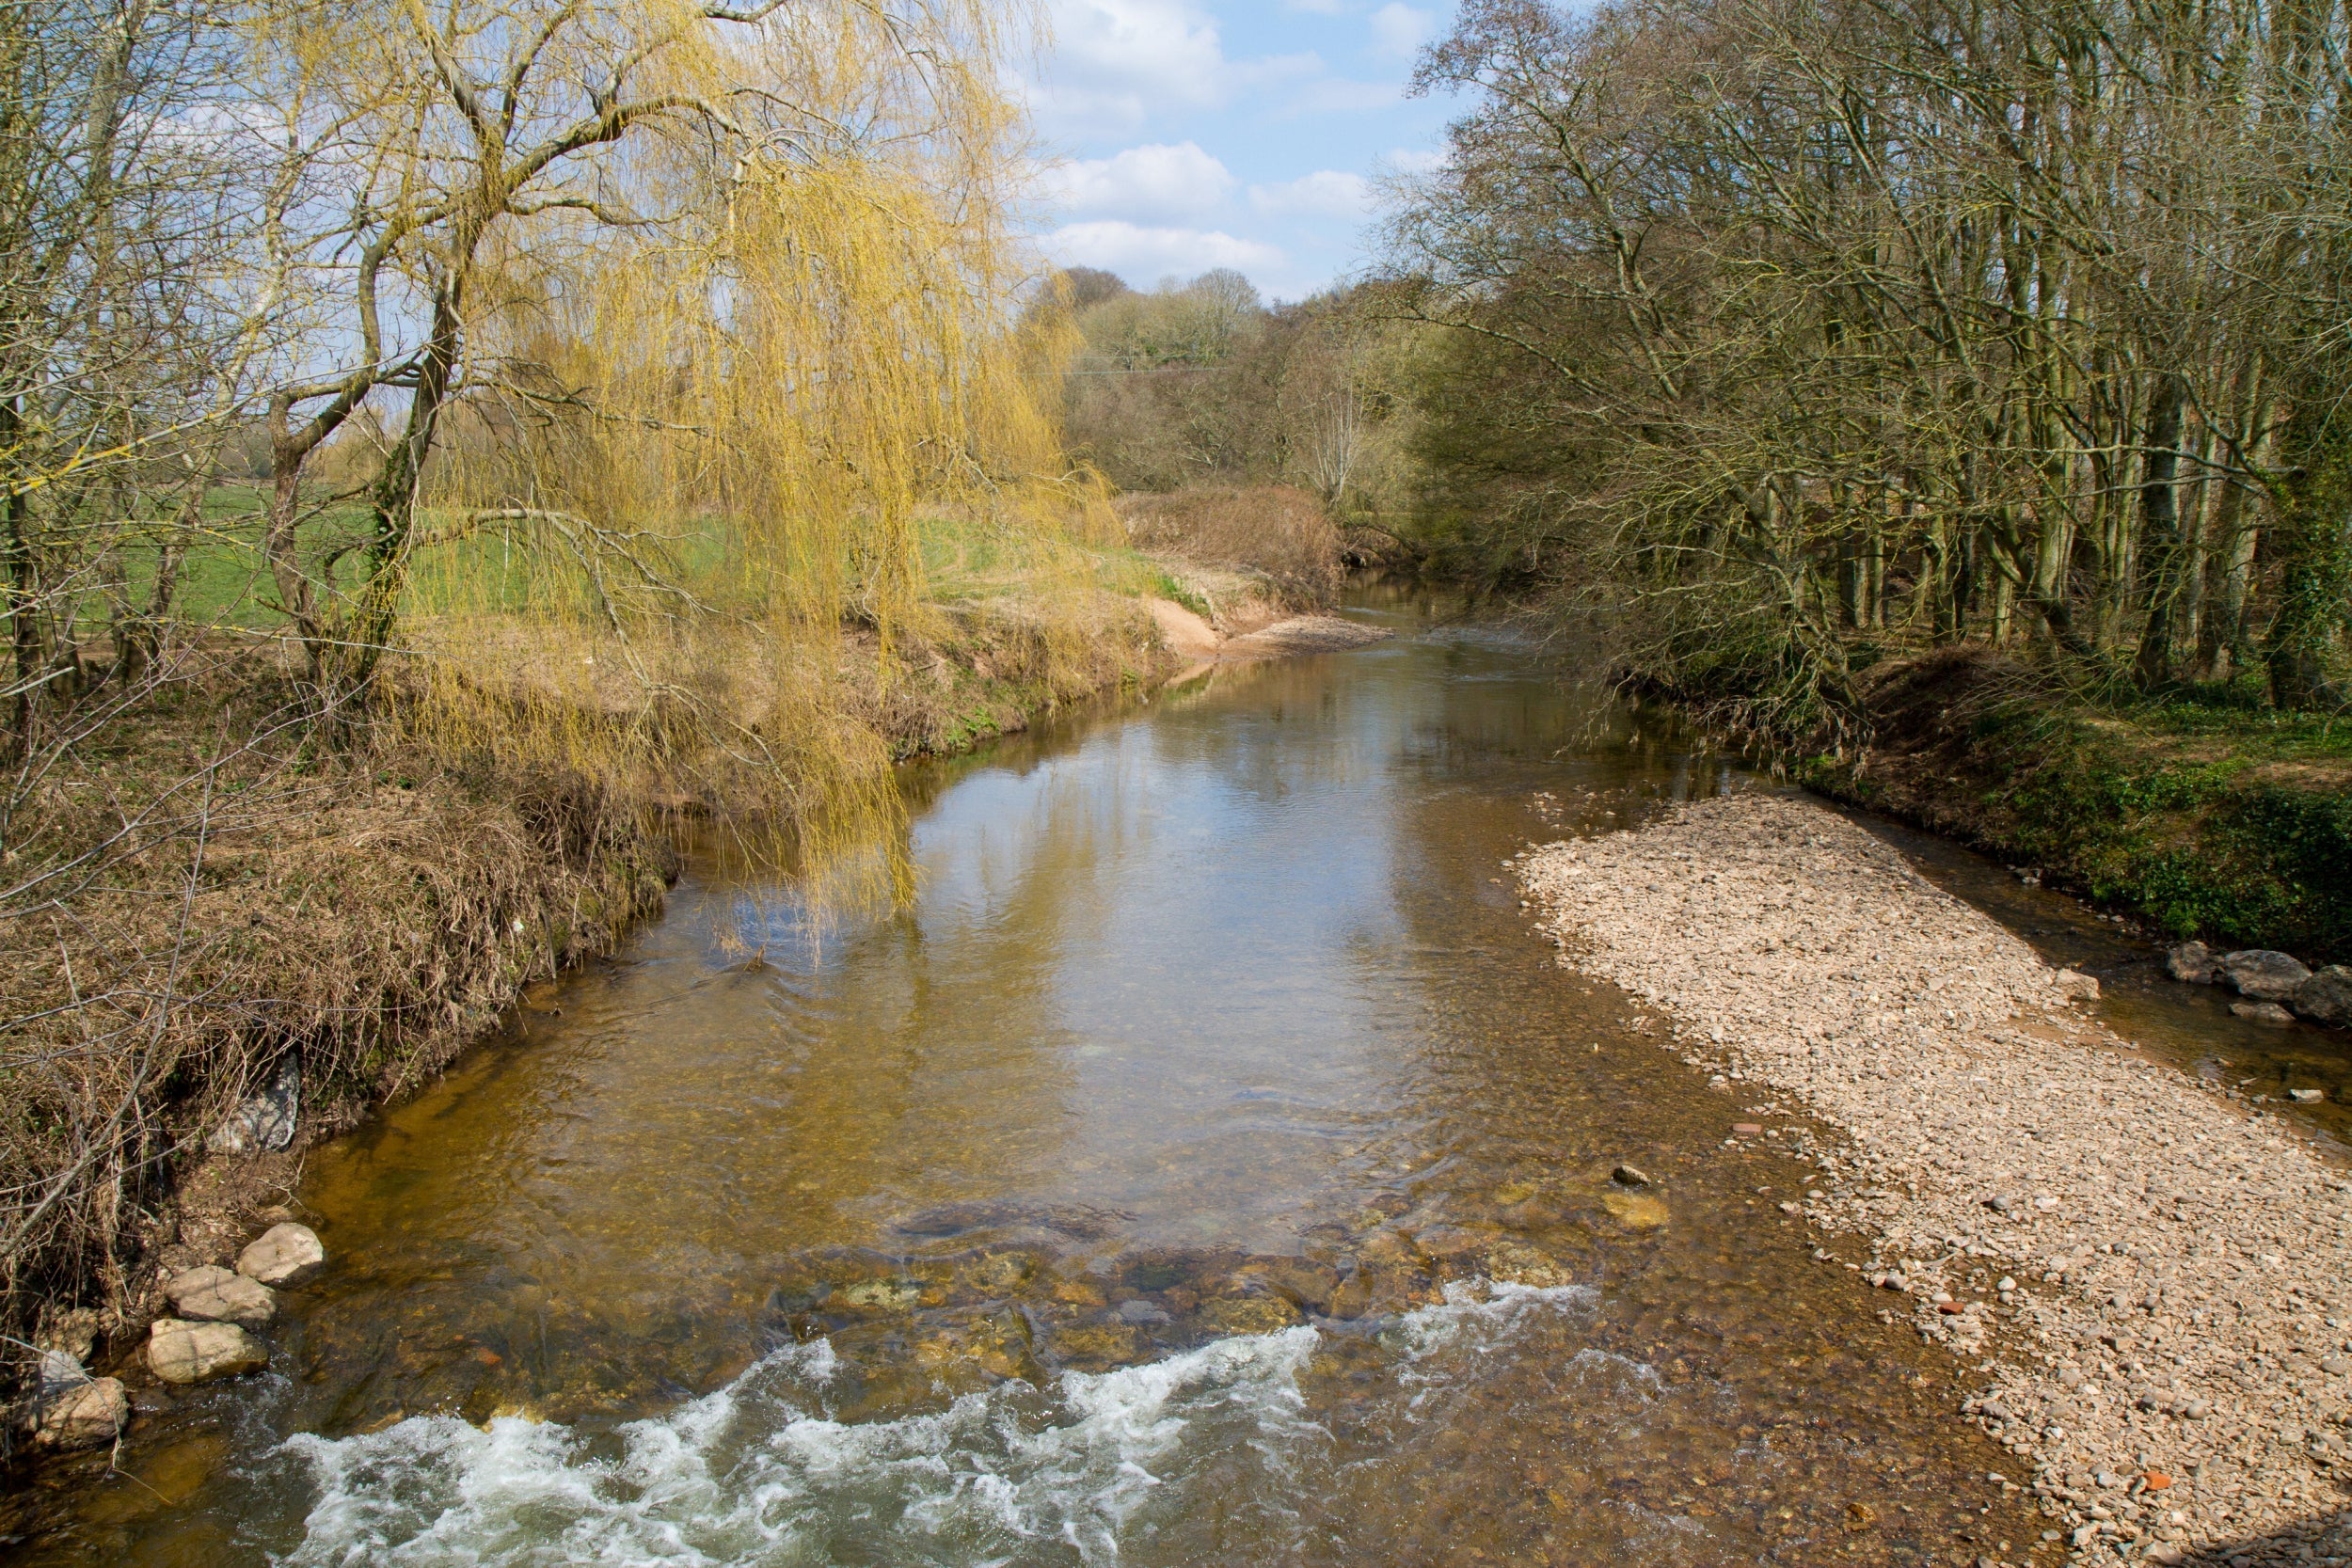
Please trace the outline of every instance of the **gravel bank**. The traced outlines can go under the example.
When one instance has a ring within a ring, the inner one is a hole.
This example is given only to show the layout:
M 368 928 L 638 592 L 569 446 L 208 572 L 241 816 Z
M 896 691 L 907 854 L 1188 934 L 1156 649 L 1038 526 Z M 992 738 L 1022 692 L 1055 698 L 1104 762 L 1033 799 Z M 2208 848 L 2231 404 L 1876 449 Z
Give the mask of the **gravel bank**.
M 2025 942 L 1915 874 L 1897 852 L 1829 811 L 1797 799 L 1747 793 L 1689 805 L 1641 830 L 1532 849 L 1518 863 L 1522 883 L 1566 963 L 1612 981 L 1665 1015 L 1677 1052 L 1713 1073 L 1734 1140 L 1769 1132 L 1816 1169 L 1804 1195 L 1782 1207 L 1851 1241 L 1816 1256 L 1885 1290 L 1885 1304 L 1963 1360 L 1968 1418 L 2018 1456 L 2007 1478 L 2036 1492 L 2058 1537 L 2032 1558 L 2176 1562 L 2352 1561 L 2352 1516 L 2333 1475 L 2349 1466 L 2344 1426 L 2352 1378 L 2352 1183 L 2284 1124 L 2134 1050 L 2074 1006 L 2090 982 L 2047 967 Z M 1816 1118 L 1806 1129 L 1770 1119 L 1797 1106 Z

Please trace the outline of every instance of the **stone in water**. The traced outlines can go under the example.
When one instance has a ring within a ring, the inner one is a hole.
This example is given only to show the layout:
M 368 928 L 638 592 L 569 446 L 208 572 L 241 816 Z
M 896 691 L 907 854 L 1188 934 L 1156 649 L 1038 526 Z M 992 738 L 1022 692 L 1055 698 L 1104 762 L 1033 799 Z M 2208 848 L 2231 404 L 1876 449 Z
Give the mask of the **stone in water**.
M 180 1274 L 166 1284 L 165 1292 L 177 1317 L 198 1321 L 230 1322 L 252 1329 L 266 1326 L 276 1316 L 274 1292 L 255 1280 L 224 1268 L 207 1265 Z
M 267 1365 L 267 1350 L 243 1329 L 231 1323 L 195 1322 L 166 1318 L 152 1323 L 147 1355 L 151 1370 L 163 1381 L 178 1385 L 192 1385 L 262 1370 Z
M 2270 950 L 2241 950 L 2221 957 L 2217 966 L 2241 994 L 2257 1001 L 2282 1002 L 2292 996 L 2312 974 L 2308 968 L 2285 953 Z
M 319 1272 L 326 1260 L 325 1250 L 314 1233 L 300 1224 L 283 1223 L 273 1227 L 243 1250 L 238 1259 L 237 1272 L 250 1279 L 271 1287 L 288 1287 L 303 1283 Z

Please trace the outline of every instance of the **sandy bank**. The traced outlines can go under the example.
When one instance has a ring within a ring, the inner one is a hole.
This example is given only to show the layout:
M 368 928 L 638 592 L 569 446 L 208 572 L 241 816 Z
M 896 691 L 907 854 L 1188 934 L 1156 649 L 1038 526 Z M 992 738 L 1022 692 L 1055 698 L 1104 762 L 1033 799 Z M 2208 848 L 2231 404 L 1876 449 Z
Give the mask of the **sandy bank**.
M 1382 641 L 1392 635 L 1389 630 L 1327 614 L 1307 614 L 1280 620 L 1243 635 L 1225 637 L 1197 613 L 1168 600 L 1152 599 L 1147 602 L 1167 647 L 1181 657 L 1198 663 L 1275 657 L 1297 654 L 1339 651 Z
M 1829 811 L 1794 799 L 1750 794 L 1689 805 L 1645 829 L 1530 851 L 1520 876 L 1566 963 L 1616 983 L 1672 1020 L 1672 1048 L 1714 1074 L 1733 1139 L 1793 1100 L 1843 1137 L 1779 1126 L 1792 1153 L 1816 1167 L 1788 1208 L 1810 1222 L 1824 1267 L 1841 1267 L 1965 1362 L 1968 1418 L 2023 1460 L 2004 1468 L 2039 1496 L 2059 1539 L 2032 1554 L 2045 1563 L 2064 1549 L 2097 1561 L 2343 1561 L 2352 1551 L 2334 1471 L 2347 1462 L 2344 1418 L 2352 1386 L 2352 1186 L 2289 1128 L 2134 1052 L 2069 1000 L 2089 984 L 2049 969 L 2025 942 L 1915 874 L 1897 852 Z

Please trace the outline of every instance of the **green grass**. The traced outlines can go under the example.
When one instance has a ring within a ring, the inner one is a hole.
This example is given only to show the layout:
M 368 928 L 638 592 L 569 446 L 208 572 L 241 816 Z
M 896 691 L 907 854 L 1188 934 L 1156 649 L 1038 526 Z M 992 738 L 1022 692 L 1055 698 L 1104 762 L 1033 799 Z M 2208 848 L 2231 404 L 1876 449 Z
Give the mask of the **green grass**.
M 2322 715 L 2273 713 L 2225 689 L 2106 710 L 2027 701 L 2005 704 L 1977 717 L 1962 734 L 1934 736 L 1934 766 L 1895 771 L 1899 785 L 1853 776 L 1851 762 L 1814 757 L 1801 770 L 1805 783 L 1834 796 L 1900 810 L 1977 839 L 2015 863 L 2033 864 L 2102 903 L 2131 911 L 2170 935 L 2234 947 L 2277 946 L 2316 962 L 2352 962 L 2352 721 Z

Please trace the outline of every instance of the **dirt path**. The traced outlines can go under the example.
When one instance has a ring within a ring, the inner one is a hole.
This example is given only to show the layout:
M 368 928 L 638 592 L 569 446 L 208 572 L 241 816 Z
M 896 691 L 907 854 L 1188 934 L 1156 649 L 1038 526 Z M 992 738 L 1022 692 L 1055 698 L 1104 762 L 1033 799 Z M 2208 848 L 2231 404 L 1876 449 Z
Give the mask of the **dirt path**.
M 1867 1260 L 1816 1247 L 1824 1267 L 1844 1267 L 1975 1370 L 1974 1394 L 1955 1415 L 1974 1420 L 2023 1461 L 2008 1477 L 2042 1498 L 2052 1534 L 2028 1560 L 2155 1562 L 2341 1562 L 2352 1556 L 2352 1516 L 2331 1474 L 2348 1461 L 2344 1425 L 2352 1368 L 2352 1184 L 2291 1128 L 2155 1062 L 2074 1009 L 2092 983 L 2046 966 L 2024 942 L 1915 875 L 1897 852 L 1829 811 L 1791 798 L 1748 793 L 1690 805 L 1644 829 L 1531 850 L 1518 870 L 1565 963 L 1617 983 L 1673 1021 L 1671 1047 L 1715 1074 L 1735 1141 L 1756 1138 L 1791 1100 L 1842 1137 L 1772 1127 L 1816 1172 L 1788 1209 L 1821 1232 L 1858 1238 Z

